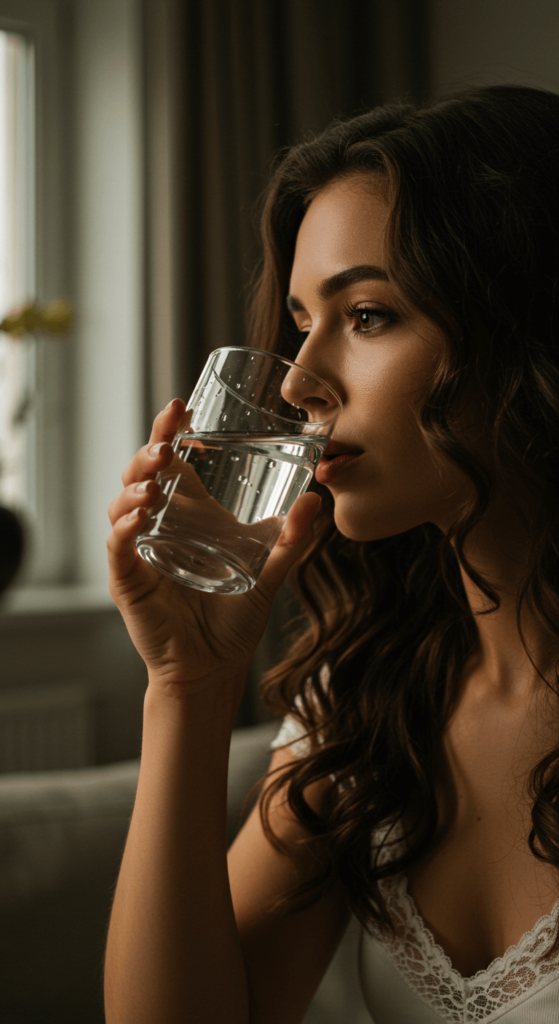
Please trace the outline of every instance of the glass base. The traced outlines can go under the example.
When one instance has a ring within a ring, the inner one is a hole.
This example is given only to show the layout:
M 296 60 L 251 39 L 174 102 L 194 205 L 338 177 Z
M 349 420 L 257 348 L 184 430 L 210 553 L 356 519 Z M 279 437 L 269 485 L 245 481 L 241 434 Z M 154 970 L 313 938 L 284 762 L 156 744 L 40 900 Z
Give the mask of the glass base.
M 252 588 L 256 581 L 240 564 L 231 559 L 231 556 L 191 539 L 185 543 L 145 536 L 138 537 L 136 544 L 137 549 L 142 558 L 158 571 L 177 582 L 207 592 L 217 592 L 225 594 L 241 594 Z

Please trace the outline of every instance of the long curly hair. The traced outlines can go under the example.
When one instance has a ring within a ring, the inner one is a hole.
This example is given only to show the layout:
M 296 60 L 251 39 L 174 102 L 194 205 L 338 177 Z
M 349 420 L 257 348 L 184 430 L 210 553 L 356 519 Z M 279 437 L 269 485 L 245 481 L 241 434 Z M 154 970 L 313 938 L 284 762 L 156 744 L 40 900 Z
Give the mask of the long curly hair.
M 470 90 L 425 109 L 392 104 L 331 125 L 324 133 L 282 154 L 265 197 L 262 216 L 263 264 L 253 301 L 253 344 L 292 356 L 300 340 L 285 307 L 297 231 L 311 199 L 331 181 L 358 173 L 382 175 L 393 201 L 388 230 L 387 272 L 405 300 L 443 330 L 445 351 L 421 404 L 420 422 L 431 451 L 457 464 L 472 481 L 474 497 L 445 534 L 429 522 L 387 539 L 359 543 L 343 537 L 334 524 L 332 498 L 326 488 L 313 484 L 323 497 L 312 546 L 289 579 L 303 611 L 288 657 L 264 677 L 261 694 L 274 714 L 294 714 L 310 738 L 310 752 L 277 774 L 262 803 L 262 821 L 273 843 L 269 814 L 271 797 L 283 786 L 290 806 L 313 838 L 327 839 L 328 863 L 319 879 L 295 891 L 304 903 L 317 897 L 335 876 L 343 882 L 350 909 L 365 927 L 393 927 L 379 881 L 412 865 L 432 843 L 438 824 L 436 793 L 444 728 L 457 698 L 463 667 L 479 643 L 478 629 L 465 593 L 459 564 L 490 601 L 489 612 L 501 606 L 498 594 L 469 563 L 463 549 L 467 537 L 488 509 L 496 481 L 521 482 L 539 499 L 529 529 L 530 559 L 518 597 L 517 620 L 522 638 L 522 610 L 526 605 L 555 642 L 559 642 L 559 306 L 559 95 L 523 87 L 503 86 Z M 535 856 L 559 868 L 559 745 L 542 759 L 531 775 L 532 821 L 529 843 Z M 477 459 L 458 430 L 457 411 L 471 385 L 481 397 L 492 439 L 491 470 Z M 319 815 L 303 797 L 307 785 L 332 777 L 336 780 Z M 328 664 L 330 683 L 322 686 L 319 668 Z M 557 694 L 557 671 L 546 683 Z M 397 842 L 398 829 L 404 828 L 404 843 Z

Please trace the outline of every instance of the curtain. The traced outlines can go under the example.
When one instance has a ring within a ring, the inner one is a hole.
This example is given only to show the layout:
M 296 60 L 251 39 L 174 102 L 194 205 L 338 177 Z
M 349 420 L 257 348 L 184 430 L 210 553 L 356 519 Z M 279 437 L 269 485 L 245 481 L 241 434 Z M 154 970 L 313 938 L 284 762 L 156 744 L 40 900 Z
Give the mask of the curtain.
M 144 0 L 146 187 L 146 356 L 146 422 L 176 393 L 187 398 L 209 352 L 220 345 L 244 344 L 248 290 L 259 257 L 255 204 L 266 183 L 273 159 L 280 149 L 323 129 L 333 117 L 350 115 L 394 98 L 424 99 L 428 93 L 427 28 L 423 0 Z
M 425 100 L 429 92 L 427 0 L 143 0 L 144 39 L 146 214 L 145 278 L 146 324 L 146 433 L 154 415 L 176 394 L 187 399 L 209 352 L 216 347 L 246 343 L 246 303 L 260 252 L 255 207 L 279 150 L 323 129 L 334 117 L 351 115 L 392 99 Z M 254 681 L 281 651 L 281 628 L 291 609 L 285 594 L 281 595 L 253 667 Z M 244 711 L 246 721 L 258 715 L 250 686 Z

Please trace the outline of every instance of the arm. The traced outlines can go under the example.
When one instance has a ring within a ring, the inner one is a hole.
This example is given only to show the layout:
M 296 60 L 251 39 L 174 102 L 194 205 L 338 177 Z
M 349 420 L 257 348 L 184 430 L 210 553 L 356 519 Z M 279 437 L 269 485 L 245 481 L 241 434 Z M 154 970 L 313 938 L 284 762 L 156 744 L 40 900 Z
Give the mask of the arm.
M 291 565 L 302 554 L 312 537 L 312 519 L 318 503 L 315 495 L 305 495 L 293 506 L 282 535 L 255 587 L 244 595 L 231 596 L 207 594 L 174 584 L 139 559 L 133 541 L 159 492 L 154 476 L 173 456 L 169 444 L 157 451 L 141 450 L 123 475 L 125 489 L 109 510 L 113 529 L 108 541 L 111 591 L 136 646 L 148 666 L 149 684 L 146 694 L 142 759 L 137 797 L 111 916 L 106 955 L 106 1024 L 265 1024 L 276 1019 L 277 984 L 272 980 L 274 965 L 294 971 L 293 998 L 284 997 L 282 1024 L 299 1020 L 333 949 L 342 914 L 325 909 L 324 919 L 314 911 L 272 919 L 263 905 L 268 892 L 279 892 L 293 881 L 288 858 L 280 859 L 259 831 L 255 816 L 245 827 L 232 855 L 233 906 L 226 856 L 226 791 L 229 742 L 247 668 L 267 621 L 273 597 Z M 184 412 L 184 404 L 175 403 L 157 418 L 150 443 L 170 441 Z M 299 935 L 309 938 L 309 975 L 302 991 Z M 258 885 L 247 886 L 246 859 L 258 866 Z M 332 921 L 325 946 L 321 929 L 323 920 Z M 263 960 L 261 944 L 270 950 Z M 301 861 L 302 872 L 312 868 Z M 148 483 L 138 492 L 138 482 Z
M 249 1021 L 246 979 L 229 891 L 226 857 L 226 806 L 228 749 L 235 709 L 228 697 L 230 680 L 207 680 L 211 694 L 203 693 L 187 703 L 167 701 L 155 689 L 146 695 L 142 759 L 136 801 L 114 901 L 106 952 L 106 1016 L 108 1024 L 181 1024 L 192 1021 L 198 1024 L 245 1024 Z
M 222 694 L 212 704 L 206 700 L 187 714 L 147 699 L 144 744 L 137 799 L 114 902 L 107 948 L 106 999 L 107 1023 L 164 1024 L 299 1024 L 348 923 L 345 902 L 339 886 L 332 890 L 315 905 L 303 911 L 270 911 L 269 903 L 317 870 L 316 860 L 300 847 L 295 861 L 274 849 L 263 833 L 257 806 L 231 848 L 228 869 L 225 836 L 227 752 L 231 721 L 223 713 Z M 304 831 L 277 799 L 270 818 L 275 831 L 294 851 Z M 285 750 L 274 755 L 272 769 L 287 758 Z

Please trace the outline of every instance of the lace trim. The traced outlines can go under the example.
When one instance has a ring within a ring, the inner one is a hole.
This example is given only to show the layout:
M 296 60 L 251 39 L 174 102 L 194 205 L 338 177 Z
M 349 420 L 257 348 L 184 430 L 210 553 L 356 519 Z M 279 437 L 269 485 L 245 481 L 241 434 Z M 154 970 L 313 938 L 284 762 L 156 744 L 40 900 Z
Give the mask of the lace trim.
M 555 977 L 559 980 L 559 951 L 550 959 L 538 963 L 538 958 L 550 948 L 555 938 L 559 916 L 559 900 L 549 915 L 542 916 L 530 931 L 524 934 L 516 945 L 510 947 L 503 956 L 495 959 L 483 970 L 465 979 L 454 967 L 423 921 L 411 896 L 407 891 L 407 879 L 401 875 L 381 881 L 396 928 L 396 936 L 381 936 L 388 957 L 418 995 L 449 1024 L 471 1024 L 482 1021 L 487 1024 L 500 1015 L 504 1008 L 511 1009 L 529 995 L 533 995 Z
M 306 757 L 310 752 L 310 742 L 303 724 L 294 715 L 287 715 L 284 719 L 277 735 L 270 745 L 271 749 L 289 745 L 296 757 Z M 330 678 L 329 666 L 325 662 L 321 667 L 318 674 L 319 682 L 323 689 L 327 688 Z M 302 708 L 302 699 L 298 694 L 295 698 L 295 705 L 300 711 Z M 308 683 L 312 682 L 309 676 Z
M 298 719 L 291 715 L 287 715 L 283 720 L 282 724 L 278 733 L 270 745 L 271 749 L 275 749 L 285 746 L 289 746 L 296 757 L 304 757 L 308 755 L 310 751 L 310 742 L 303 725 Z
M 422 919 L 413 899 L 407 890 L 407 878 L 399 874 L 380 881 L 396 928 L 396 936 L 377 936 L 389 958 L 418 996 L 449 1024 L 489 1024 L 501 1015 L 504 1009 L 510 1010 L 529 996 L 533 996 L 553 979 L 559 980 L 559 950 L 549 959 L 538 962 L 538 958 L 551 948 L 556 935 L 559 918 L 559 900 L 549 915 L 542 916 L 530 931 L 526 932 L 517 943 L 475 975 L 465 978 L 455 968 Z M 290 746 L 296 756 L 307 756 L 311 747 L 300 720 L 287 715 L 271 747 Z M 401 842 L 401 825 L 376 833 L 371 840 L 378 863 L 384 863 L 395 856 Z M 320 682 L 326 686 L 330 675 L 327 665 L 323 665 L 320 672 Z

